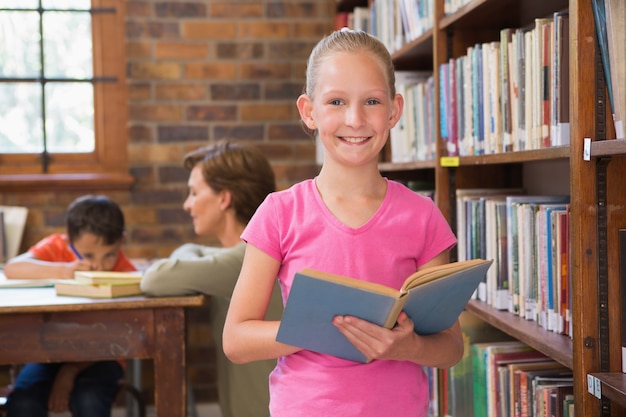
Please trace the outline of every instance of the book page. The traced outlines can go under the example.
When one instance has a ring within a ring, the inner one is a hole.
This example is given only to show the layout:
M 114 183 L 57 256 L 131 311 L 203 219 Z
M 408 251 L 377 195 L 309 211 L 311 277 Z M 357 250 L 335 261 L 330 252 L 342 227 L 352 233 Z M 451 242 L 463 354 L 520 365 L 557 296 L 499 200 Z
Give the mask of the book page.
M 486 261 L 482 259 L 472 259 L 474 260 L 461 261 L 427 268 L 416 272 L 407 278 L 400 291 L 405 292 L 411 288 L 430 282 L 458 271 L 472 267 L 490 261 Z
M 400 296 L 401 292 L 393 288 L 384 285 L 371 282 L 324 272 L 306 268 L 300 273 L 313 277 L 324 280 L 362 289 L 387 295 L 394 297 Z

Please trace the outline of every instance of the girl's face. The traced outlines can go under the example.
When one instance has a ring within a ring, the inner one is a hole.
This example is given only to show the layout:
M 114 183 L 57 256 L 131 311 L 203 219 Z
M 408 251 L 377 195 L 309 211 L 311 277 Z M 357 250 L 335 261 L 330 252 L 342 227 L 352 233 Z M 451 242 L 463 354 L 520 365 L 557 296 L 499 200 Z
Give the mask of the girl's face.
M 216 193 L 205 181 L 202 172 L 201 164 L 198 164 L 191 170 L 188 182 L 189 193 L 183 205 L 184 209 L 191 215 L 195 233 L 199 235 L 217 234 L 219 228 L 223 223 L 223 217 L 224 211 L 222 208 L 224 204 L 224 192 L 220 193 Z
M 401 114 L 403 103 L 402 97 L 398 94 L 392 99 L 390 95 L 387 78 L 380 62 L 374 55 L 360 51 L 355 53 L 344 52 L 334 53 L 325 58 L 319 67 L 313 98 L 303 94 L 298 100 L 298 106 L 302 119 L 310 129 L 317 130 L 325 149 L 325 155 L 346 165 L 356 166 L 378 160 L 380 152 L 388 139 L 389 130 L 396 124 Z

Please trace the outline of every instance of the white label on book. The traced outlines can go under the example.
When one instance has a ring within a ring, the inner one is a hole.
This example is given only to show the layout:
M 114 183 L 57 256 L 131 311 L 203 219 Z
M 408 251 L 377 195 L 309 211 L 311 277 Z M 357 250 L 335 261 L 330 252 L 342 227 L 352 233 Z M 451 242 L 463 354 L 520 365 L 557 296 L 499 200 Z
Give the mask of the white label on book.
M 594 395 L 594 378 L 591 374 L 587 374 L 587 380 L 588 392 L 593 395 Z
M 591 138 L 584 138 L 583 157 L 584 160 L 586 161 L 590 161 L 591 153 Z
M 594 395 L 598 398 L 600 399 L 602 395 L 601 392 L 601 383 L 599 379 L 594 377 Z

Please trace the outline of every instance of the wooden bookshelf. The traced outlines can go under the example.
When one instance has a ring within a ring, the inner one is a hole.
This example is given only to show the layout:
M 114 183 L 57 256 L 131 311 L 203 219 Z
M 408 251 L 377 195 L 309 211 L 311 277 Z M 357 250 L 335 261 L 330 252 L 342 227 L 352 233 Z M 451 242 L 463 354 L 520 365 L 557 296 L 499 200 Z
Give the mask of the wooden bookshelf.
M 550 357 L 565 366 L 571 369 L 573 368 L 572 341 L 569 337 L 546 330 L 538 326 L 535 322 L 526 320 L 507 311 L 499 311 L 483 302 L 475 300 L 471 300 L 466 308 L 466 310 L 502 331 L 508 334 Z
M 619 403 L 623 406 L 626 406 L 626 374 L 621 372 L 613 372 L 611 373 L 594 373 L 590 374 L 592 377 L 597 378 L 600 382 L 600 391 L 601 396 Z
M 455 216 L 454 196 L 456 188 L 524 187 L 524 169 L 533 169 L 534 163 L 550 164 L 554 161 L 565 166 L 570 198 L 570 268 L 572 279 L 572 310 L 573 336 L 566 336 L 547 331 L 534 323 L 476 301 L 469 302 L 467 310 L 496 328 L 544 353 L 573 371 L 576 415 L 590 417 L 626 415 L 626 376 L 621 373 L 620 314 L 617 229 L 626 227 L 626 195 L 622 182 L 626 175 L 626 139 L 599 140 L 614 130 L 603 125 L 610 121 L 610 114 L 597 105 L 609 101 L 599 96 L 598 71 L 601 67 L 597 46 L 592 0 L 472 0 L 451 15 L 444 16 L 444 0 L 434 0 L 434 28 L 393 53 L 392 57 L 398 70 L 432 70 L 435 80 L 435 91 L 440 91 L 439 66 L 451 59 L 464 55 L 469 46 L 499 40 L 499 31 L 505 27 L 530 29 L 536 20 L 564 10 L 569 11 L 569 89 L 570 99 L 569 112 L 570 130 L 569 145 L 550 148 L 485 155 L 465 156 L 455 159 L 452 166 L 441 164 L 446 151 L 438 130 L 436 160 L 398 164 L 383 161 L 379 165 L 380 170 L 391 177 L 413 178 L 434 177 L 436 203 L 451 223 Z M 601 381 L 604 396 L 601 401 L 588 391 L 587 375 L 592 375 Z M 437 125 L 439 119 L 439 96 L 435 94 L 434 114 Z M 585 138 L 593 139 L 585 157 Z

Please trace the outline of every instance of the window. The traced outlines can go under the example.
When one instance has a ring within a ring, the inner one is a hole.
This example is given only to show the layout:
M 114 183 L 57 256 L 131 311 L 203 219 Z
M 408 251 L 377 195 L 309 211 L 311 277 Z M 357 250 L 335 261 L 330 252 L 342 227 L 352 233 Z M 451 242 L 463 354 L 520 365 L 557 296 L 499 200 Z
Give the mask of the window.
M 126 188 L 133 182 L 128 173 L 127 148 L 127 125 L 124 28 L 125 18 L 124 0 L 0 0 L 0 190 L 21 189 Z

